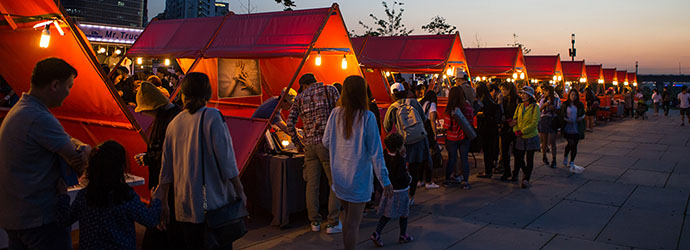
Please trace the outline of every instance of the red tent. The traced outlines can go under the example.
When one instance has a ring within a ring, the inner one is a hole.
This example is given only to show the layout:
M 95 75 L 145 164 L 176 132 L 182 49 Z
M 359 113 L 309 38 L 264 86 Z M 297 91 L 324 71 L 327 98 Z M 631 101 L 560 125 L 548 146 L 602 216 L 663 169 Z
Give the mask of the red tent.
M 629 83 L 627 76 L 627 71 L 625 70 L 617 70 L 616 73 L 618 81 L 619 82 L 623 83 L 623 86 L 627 86 Z
M 65 11 L 52 0 L 17 1 L 13 0 L 0 0 L 0 12 L 4 13 L 4 22 L 0 27 L 0 60 L 7 62 L 0 69 L 0 73 L 17 93 L 27 92 L 30 87 L 31 72 L 35 64 L 44 58 L 53 57 L 62 58 L 78 70 L 78 75 L 69 96 L 61 107 L 51 110 L 71 136 L 91 145 L 95 145 L 109 139 L 114 139 L 126 147 L 130 173 L 147 178 L 147 168 L 138 165 L 132 160 L 134 154 L 146 151 L 146 145 L 142 131 L 119 97 L 113 85 L 107 78 L 101 68 L 90 45 L 84 35 L 70 19 Z M 49 47 L 40 49 L 39 42 L 43 25 L 34 30 L 33 26 L 47 20 L 56 20 L 65 35 L 60 35 L 54 24 L 50 26 L 51 35 Z M 134 188 L 143 197 L 148 197 L 149 193 L 146 187 L 142 185 Z M 0 117 L 6 115 L 7 108 L 0 111 Z
M 510 78 L 517 79 L 528 79 L 526 72 L 525 62 L 522 51 L 519 47 L 505 47 L 503 48 L 465 48 L 465 55 L 469 66 L 470 74 L 474 77 L 485 77 L 490 78 L 494 77 L 504 79 Z M 525 74 L 523 78 L 523 73 Z
M 531 79 L 542 81 L 551 81 L 555 82 L 563 78 L 563 71 L 560 59 L 560 55 L 544 55 L 542 56 L 524 56 L 527 72 Z
M 272 96 L 278 96 L 285 87 L 297 88 L 297 78 L 304 73 L 313 73 L 319 81 L 329 84 L 343 81 L 348 75 L 361 75 L 338 5 L 334 4 L 329 8 L 237 15 L 232 14 L 222 17 L 156 21 L 150 24 L 128 52 L 128 56 L 152 57 L 163 56 L 176 57 L 184 72 L 202 72 L 208 75 L 212 84 L 213 93 L 209 106 L 219 108 L 225 116 L 231 133 L 239 167 L 242 171 L 247 164 L 256 147 L 257 143 L 269 125 L 266 119 L 249 119 L 253 112 L 263 101 Z M 226 70 L 243 63 L 254 64 L 257 93 L 250 95 L 232 96 L 233 92 L 221 87 L 221 83 L 231 77 Z M 193 36 L 197 39 L 177 39 L 175 38 Z M 165 36 L 158 35 L 165 32 L 173 33 Z M 226 68 L 232 62 L 232 67 Z
M 597 65 L 586 65 L 586 71 L 589 83 L 594 83 L 603 84 L 604 82 L 604 78 L 603 69 L 601 64 Z
M 384 37 L 363 37 L 351 38 L 351 40 L 364 74 L 377 101 L 385 104 L 392 103 L 388 90 L 390 85 L 385 73 L 396 72 L 400 73 L 441 74 L 448 73 L 452 76 L 455 70 L 468 71 L 461 40 L 458 33 L 450 35 L 431 35 Z
M 564 80 L 567 82 L 579 83 L 583 83 L 587 81 L 587 76 L 584 59 L 581 61 L 562 61 L 561 63 L 563 68 L 564 76 Z
M 637 74 L 635 73 L 627 73 L 627 77 L 628 81 L 634 85 L 635 86 L 637 86 Z
M 604 78 L 605 84 L 610 84 L 617 85 L 618 83 L 618 78 L 616 72 L 616 68 L 603 68 L 602 71 Z

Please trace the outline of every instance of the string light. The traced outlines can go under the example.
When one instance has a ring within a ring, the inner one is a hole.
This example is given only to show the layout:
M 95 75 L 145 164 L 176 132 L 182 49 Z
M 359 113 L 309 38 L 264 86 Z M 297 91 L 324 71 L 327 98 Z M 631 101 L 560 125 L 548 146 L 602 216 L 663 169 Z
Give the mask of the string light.
M 316 66 L 320 66 L 322 62 L 322 57 L 321 59 L 320 51 L 318 51 L 318 53 L 315 59 L 315 64 Z
M 600 84 L 604 84 L 604 80 L 603 79 L 599 79 L 598 82 Z
M 170 64 L 170 59 L 166 58 L 164 61 L 164 65 L 166 66 L 169 66 Z
M 138 57 L 137 60 L 137 64 L 141 65 L 143 62 L 143 58 L 142 57 Z
M 347 63 L 346 55 L 344 55 L 342 60 L 341 63 L 341 68 L 343 69 L 347 69 L 348 66 Z
M 122 52 L 119 48 L 115 50 L 115 54 L 118 55 L 120 55 Z
M 388 71 L 385 72 L 386 77 L 389 77 L 390 76 L 390 72 Z
M 517 79 L 518 78 L 518 74 L 517 73 L 513 73 L 512 77 L 514 78 L 512 79 Z
M 562 76 L 560 74 L 557 79 L 557 81 L 561 81 L 562 80 Z
M 524 72 L 522 73 L 520 73 L 520 79 L 525 79 L 525 75 Z
M 43 48 L 47 48 L 49 46 L 50 40 L 50 35 L 51 35 L 49 30 L 50 24 L 47 24 L 43 30 L 41 34 L 40 42 L 39 43 L 39 47 Z
M 102 54 L 106 52 L 106 48 L 104 47 L 100 47 L 98 51 L 99 54 Z
M 452 66 L 451 68 L 448 68 L 446 72 L 447 77 L 448 76 L 452 76 L 453 72 Z

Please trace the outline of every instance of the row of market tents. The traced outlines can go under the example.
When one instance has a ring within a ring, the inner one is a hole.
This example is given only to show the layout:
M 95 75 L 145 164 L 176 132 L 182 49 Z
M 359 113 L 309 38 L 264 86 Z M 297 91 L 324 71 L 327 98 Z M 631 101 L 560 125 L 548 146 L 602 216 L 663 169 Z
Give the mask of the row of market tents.
M 361 75 L 366 78 L 374 96 L 383 109 L 392 101 L 388 91 L 392 79 L 386 76 L 391 73 L 432 74 L 445 79 L 460 70 L 467 72 L 473 80 L 483 80 L 493 78 L 530 81 L 586 82 L 611 84 L 636 81 L 636 74 L 596 65 L 586 65 L 584 61 L 561 61 L 559 55 L 541 56 L 524 56 L 520 48 L 464 48 L 458 34 L 393 37 L 349 37 L 338 4 L 327 8 L 202 18 L 155 21 L 149 24 L 128 52 L 126 57 L 175 58 L 184 72 L 202 72 L 208 75 L 212 84 L 219 81 L 219 64 L 228 59 L 257 60 L 261 90 L 260 95 L 238 98 L 220 98 L 217 85 L 213 84 L 213 93 L 209 106 L 219 108 L 225 117 L 233 142 L 238 164 L 242 172 L 246 169 L 264 133 L 269 126 L 268 120 L 249 118 L 259 104 L 271 96 L 278 96 L 283 88 L 297 88 L 297 77 L 308 72 L 314 73 L 318 80 L 328 84 L 341 81 L 348 75 Z M 58 3 L 52 0 L 17 1 L 13 0 L 0 0 L 0 11 L 3 15 L 0 26 L 0 59 L 6 63 L 0 68 L 0 73 L 18 93 L 29 91 L 31 71 L 36 62 L 46 57 L 61 57 L 74 66 L 79 73 L 71 93 L 62 106 L 52 111 L 70 135 L 93 145 L 112 138 L 124 144 L 131 160 L 134 154 L 146 151 L 147 125 L 119 96 L 113 83 L 101 68 L 87 39 Z M 48 48 L 39 48 L 42 27 L 33 26 L 52 19 L 63 31 L 64 35 L 53 32 Z M 131 161 L 130 172 L 148 179 L 147 170 Z M 139 186 L 136 191 L 146 198 L 148 192 L 144 186 Z M 0 110 L 0 117 L 4 116 L 8 110 Z M 445 100 L 441 99 L 439 105 L 442 110 Z

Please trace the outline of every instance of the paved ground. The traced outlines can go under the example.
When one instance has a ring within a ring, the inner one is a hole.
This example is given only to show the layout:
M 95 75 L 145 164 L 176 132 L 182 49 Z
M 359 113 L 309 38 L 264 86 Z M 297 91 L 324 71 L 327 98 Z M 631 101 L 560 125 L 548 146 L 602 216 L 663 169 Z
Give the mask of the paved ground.
M 688 205 L 690 194 L 690 126 L 681 127 L 677 111 L 670 117 L 653 117 L 645 121 L 628 119 L 609 123 L 597 128 L 582 142 L 576 163 L 587 168 L 582 174 L 572 174 L 565 168 L 552 169 L 543 165 L 535 168 L 531 189 L 523 190 L 514 183 L 506 183 L 496 180 L 479 180 L 472 177 L 473 189 L 446 188 L 419 191 L 411 213 L 408 232 L 415 237 L 414 243 L 397 244 L 398 228 L 396 221 L 389 222 L 382 237 L 387 248 L 406 249 L 690 249 L 690 209 Z M 235 249 L 342 249 L 342 236 L 309 232 L 304 217 L 293 219 L 292 228 L 282 230 L 269 226 L 253 230 L 235 244 Z M 378 218 L 371 212 L 365 216 L 360 228 L 358 249 L 375 249 L 368 237 L 375 228 Z M 565 143 L 561 141 L 558 148 L 561 153 Z M 482 171 L 481 167 L 472 170 L 473 174 Z M 539 154 L 534 160 L 541 165 Z

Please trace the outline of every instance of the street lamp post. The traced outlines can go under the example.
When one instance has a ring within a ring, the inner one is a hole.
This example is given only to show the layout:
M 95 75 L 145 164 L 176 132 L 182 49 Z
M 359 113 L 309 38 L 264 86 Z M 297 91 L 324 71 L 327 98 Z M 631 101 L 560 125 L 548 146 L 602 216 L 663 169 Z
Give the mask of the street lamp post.
M 571 34 L 571 42 L 572 46 L 569 50 L 569 54 L 571 57 L 571 61 L 574 61 L 574 59 L 576 55 L 576 50 L 574 44 L 575 46 L 575 34 Z

